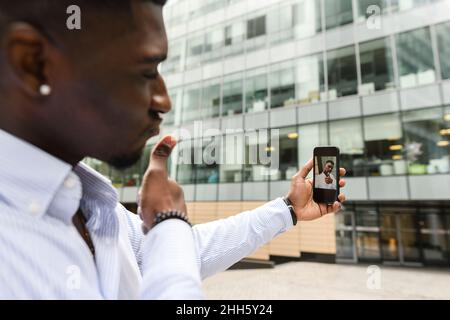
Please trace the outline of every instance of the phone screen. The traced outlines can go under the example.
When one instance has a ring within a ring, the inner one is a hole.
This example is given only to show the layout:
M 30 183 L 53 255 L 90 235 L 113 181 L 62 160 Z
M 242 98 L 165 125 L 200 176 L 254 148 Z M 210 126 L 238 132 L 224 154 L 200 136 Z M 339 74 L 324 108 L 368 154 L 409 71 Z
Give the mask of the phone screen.
M 318 147 L 314 149 L 314 160 L 313 197 L 315 201 L 319 203 L 332 204 L 336 201 L 339 194 L 339 149 L 335 147 Z

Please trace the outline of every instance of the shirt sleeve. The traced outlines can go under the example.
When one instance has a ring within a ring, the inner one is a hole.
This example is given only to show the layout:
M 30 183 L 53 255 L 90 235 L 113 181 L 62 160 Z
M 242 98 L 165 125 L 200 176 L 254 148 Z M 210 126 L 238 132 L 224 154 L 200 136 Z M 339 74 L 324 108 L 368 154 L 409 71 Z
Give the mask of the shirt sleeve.
M 215 274 L 228 268 L 234 264 L 252 253 L 257 249 L 278 235 L 286 231 L 293 226 L 293 222 L 289 209 L 281 198 L 279 198 L 253 210 L 244 212 L 228 218 L 194 226 L 193 231 L 194 241 L 197 253 L 196 257 L 197 267 L 200 271 L 201 278 L 203 279 Z M 141 272 L 143 272 L 143 264 L 148 257 L 143 258 L 143 235 L 140 228 L 142 222 L 138 216 L 128 212 L 129 235 Z
M 279 198 L 251 211 L 244 212 L 226 219 L 219 220 L 208 223 L 196 225 L 193 229 L 198 253 L 198 264 L 203 279 L 226 269 L 252 253 L 258 248 L 293 226 L 293 222 L 289 209 L 283 200 Z
M 194 239 L 194 235 L 191 227 L 183 221 L 176 219 L 170 219 L 159 224 L 155 227 L 144 237 L 142 245 L 142 269 L 143 279 L 141 291 L 141 298 L 146 299 L 177 299 L 182 300 L 203 299 L 199 269 L 197 263 L 198 259 Z

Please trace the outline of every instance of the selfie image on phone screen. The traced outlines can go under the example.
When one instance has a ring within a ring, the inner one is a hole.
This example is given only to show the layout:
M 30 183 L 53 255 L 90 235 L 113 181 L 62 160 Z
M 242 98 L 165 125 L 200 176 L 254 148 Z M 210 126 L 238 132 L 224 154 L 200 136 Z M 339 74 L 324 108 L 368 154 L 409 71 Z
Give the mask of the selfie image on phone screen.
M 339 192 L 339 178 L 338 174 L 339 164 L 339 149 L 335 147 L 318 147 L 314 149 L 314 174 L 313 197 L 316 202 L 329 204 L 333 204 L 337 199 Z
M 336 157 L 316 157 L 316 164 L 318 167 L 316 171 L 317 173 L 315 179 L 315 187 L 323 189 L 331 189 L 336 190 L 337 188 L 336 181 L 337 183 L 336 174 Z

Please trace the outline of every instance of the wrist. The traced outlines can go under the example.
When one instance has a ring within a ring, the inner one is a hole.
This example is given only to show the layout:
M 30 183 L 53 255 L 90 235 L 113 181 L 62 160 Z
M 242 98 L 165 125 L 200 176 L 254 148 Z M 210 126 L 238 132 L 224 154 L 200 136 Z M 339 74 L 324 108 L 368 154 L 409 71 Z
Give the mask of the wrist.
M 180 220 L 186 223 L 191 227 L 192 227 L 192 225 L 189 220 L 186 213 L 176 210 L 167 210 L 158 213 L 154 215 L 154 217 L 149 227 L 148 228 L 149 224 L 144 222 L 142 225 L 142 230 L 144 234 L 146 234 L 153 228 L 159 224 L 167 220 L 174 219 Z
M 282 197 L 283 201 L 284 201 L 290 212 L 292 220 L 294 226 L 296 225 L 298 221 L 296 212 L 295 211 L 294 207 L 291 201 L 288 196 L 284 196 L 286 197 Z

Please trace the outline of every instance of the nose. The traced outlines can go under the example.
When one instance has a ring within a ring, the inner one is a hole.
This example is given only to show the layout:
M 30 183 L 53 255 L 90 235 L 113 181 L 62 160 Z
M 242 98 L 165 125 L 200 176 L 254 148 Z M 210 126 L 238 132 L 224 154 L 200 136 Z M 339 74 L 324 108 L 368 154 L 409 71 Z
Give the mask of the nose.
M 170 112 L 171 108 L 171 102 L 167 90 L 165 83 L 161 75 L 158 75 L 157 79 L 153 82 L 152 87 L 152 93 L 151 110 L 160 113 L 166 113 Z

